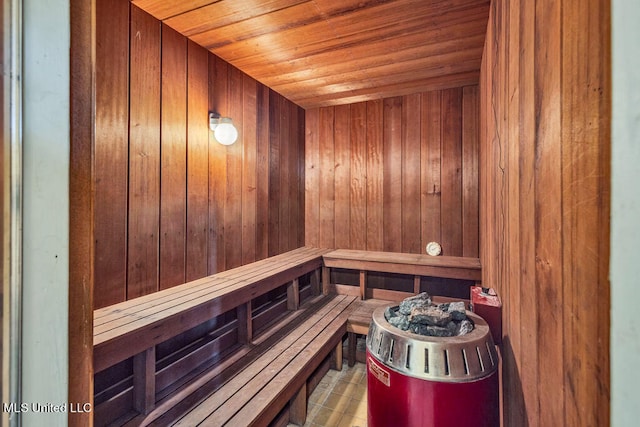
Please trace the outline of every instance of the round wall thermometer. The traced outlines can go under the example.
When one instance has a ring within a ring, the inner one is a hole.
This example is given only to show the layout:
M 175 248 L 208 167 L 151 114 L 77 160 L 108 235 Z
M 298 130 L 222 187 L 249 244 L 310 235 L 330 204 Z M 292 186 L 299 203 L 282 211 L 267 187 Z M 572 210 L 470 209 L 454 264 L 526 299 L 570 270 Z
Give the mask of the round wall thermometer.
M 442 249 L 440 244 L 436 242 L 429 242 L 426 246 L 426 253 L 429 255 L 434 256 L 438 256 L 442 253 Z

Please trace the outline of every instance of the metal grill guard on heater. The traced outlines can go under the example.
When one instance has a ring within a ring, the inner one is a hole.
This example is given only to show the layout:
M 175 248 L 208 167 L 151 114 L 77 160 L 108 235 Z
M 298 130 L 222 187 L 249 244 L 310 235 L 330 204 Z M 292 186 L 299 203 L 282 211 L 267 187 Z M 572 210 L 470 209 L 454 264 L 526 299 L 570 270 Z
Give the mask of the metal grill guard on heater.
M 474 331 L 466 335 L 454 337 L 429 337 L 403 331 L 390 325 L 384 317 L 385 307 L 375 309 L 367 339 L 368 406 L 368 426 L 373 427 L 405 426 L 410 427 L 493 427 L 499 425 L 498 384 L 498 358 L 488 325 L 482 318 L 468 311 L 467 315 L 475 325 Z

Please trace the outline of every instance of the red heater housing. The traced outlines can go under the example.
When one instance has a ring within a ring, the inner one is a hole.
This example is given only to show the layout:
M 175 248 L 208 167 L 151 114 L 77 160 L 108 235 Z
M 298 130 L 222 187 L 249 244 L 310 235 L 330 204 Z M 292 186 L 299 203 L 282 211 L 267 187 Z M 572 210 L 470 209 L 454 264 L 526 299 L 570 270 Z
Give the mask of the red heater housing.
M 368 427 L 493 427 L 499 425 L 498 356 L 487 323 L 477 315 L 467 312 L 467 316 L 474 322 L 476 328 L 470 333 L 464 336 L 443 338 L 423 336 L 400 330 L 389 324 L 384 317 L 385 306 L 375 310 L 367 339 L 368 411 Z
M 494 342 L 498 345 L 502 345 L 502 304 L 500 299 L 496 292 L 491 288 L 486 288 L 475 286 L 471 288 L 471 301 L 472 311 L 480 316 L 488 323 Z

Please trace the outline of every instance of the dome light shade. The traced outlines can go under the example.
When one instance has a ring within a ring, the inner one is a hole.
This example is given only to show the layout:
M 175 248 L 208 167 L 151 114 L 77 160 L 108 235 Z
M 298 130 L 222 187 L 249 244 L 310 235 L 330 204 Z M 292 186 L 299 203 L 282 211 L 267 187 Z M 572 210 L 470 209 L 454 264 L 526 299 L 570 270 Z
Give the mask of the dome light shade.
M 231 145 L 237 140 L 238 134 L 237 130 L 232 123 L 222 123 L 217 126 L 214 132 L 215 139 L 220 143 L 224 145 Z
M 214 132 L 214 136 L 216 140 L 220 143 L 224 145 L 231 145 L 237 140 L 238 136 L 238 132 L 235 126 L 234 126 L 231 118 L 220 117 L 213 113 L 211 113 L 209 119 L 209 123 L 210 129 Z

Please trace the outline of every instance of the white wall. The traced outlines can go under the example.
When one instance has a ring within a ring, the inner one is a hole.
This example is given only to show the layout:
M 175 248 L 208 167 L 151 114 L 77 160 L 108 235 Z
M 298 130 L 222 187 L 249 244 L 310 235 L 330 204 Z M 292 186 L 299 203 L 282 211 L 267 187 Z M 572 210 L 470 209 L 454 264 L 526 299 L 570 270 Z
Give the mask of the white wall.
M 67 404 L 68 362 L 68 204 L 69 140 L 69 35 L 70 29 L 69 0 L 23 0 L 23 88 L 23 151 L 24 183 L 23 228 L 23 404 Z M 35 413 L 31 411 L 22 414 L 23 426 L 66 426 L 67 414 Z
M 612 308 L 611 315 L 611 425 L 615 427 L 638 426 L 640 422 L 640 295 L 638 291 L 640 284 L 640 50 L 638 46 L 640 39 L 640 0 L 612 0 L 612 80 L 613 84 L 612 121 L 612 185 L 611 258 L 610 269 Z

